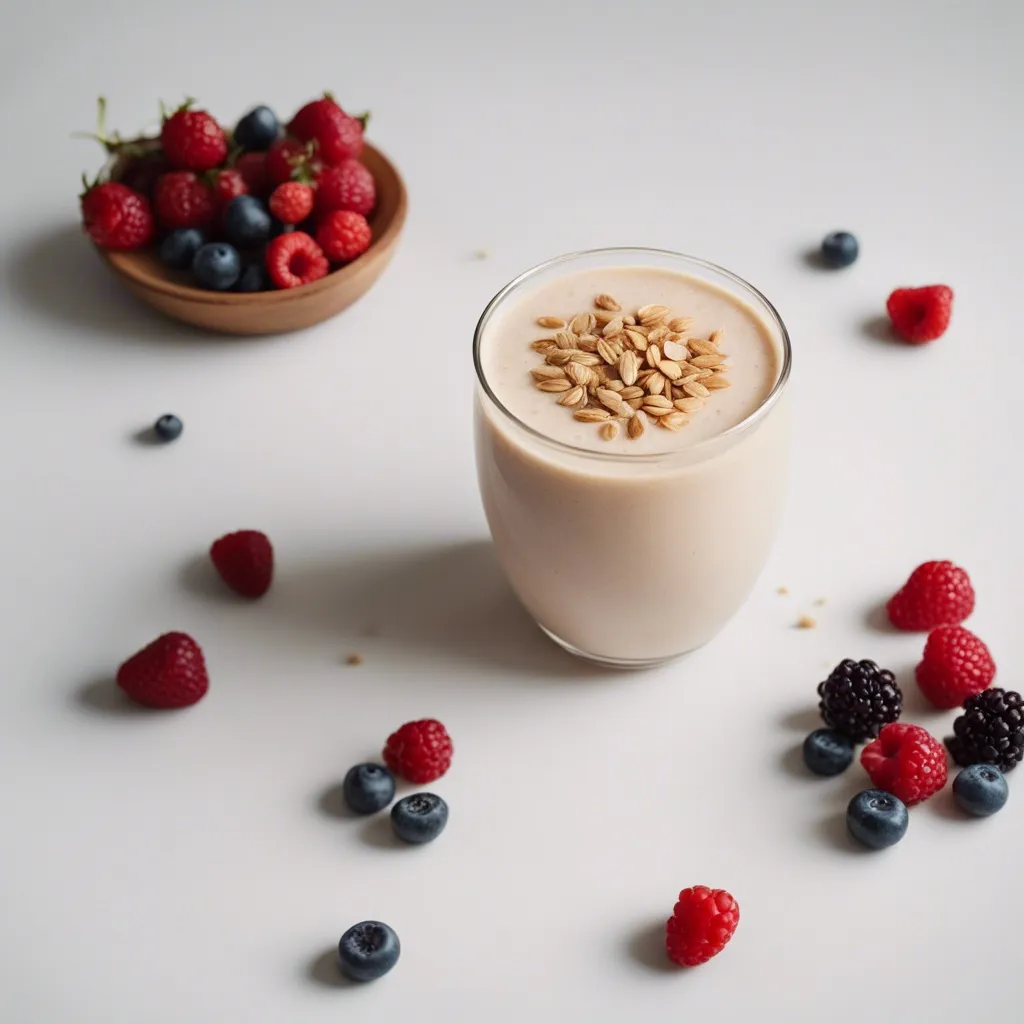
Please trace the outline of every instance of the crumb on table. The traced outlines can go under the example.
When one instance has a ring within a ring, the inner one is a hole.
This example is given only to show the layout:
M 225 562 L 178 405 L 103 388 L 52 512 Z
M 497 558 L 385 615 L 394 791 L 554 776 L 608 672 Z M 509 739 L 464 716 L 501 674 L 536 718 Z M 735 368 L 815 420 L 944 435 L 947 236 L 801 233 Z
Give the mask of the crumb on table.
M 828 599 L 824 597 L 819 597 L 813 602 L 815 606 L 820 607 L 825 605 Z
M 802 615 L 795 624 L 797 629 L 811 629 L 816 627 L 817 623 L 813 617 L 806 615 Z
M 789 589 L 785 586 L 779 586 L 776 591 L 778 595 L 783 596 L 787 596 L 789 593 Z
M 346 659 L 346 664 L 350 666 L 357 666 L 363 664 L 364 659 L 362 655 L 356 652 L 353 652 L 348 655 Z

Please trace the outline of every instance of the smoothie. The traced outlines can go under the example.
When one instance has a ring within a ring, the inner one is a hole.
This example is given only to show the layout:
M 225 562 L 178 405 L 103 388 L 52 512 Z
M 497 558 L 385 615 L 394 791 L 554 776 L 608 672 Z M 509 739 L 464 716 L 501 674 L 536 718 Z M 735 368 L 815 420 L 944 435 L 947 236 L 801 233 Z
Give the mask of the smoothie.
M 767 556 L 782 506 L 789 433 L 781 395 L 788 368 L 788 339 L 775 311 L 756 291 L 722 270 L 681 256 L 639 250 L 609 250 L 553 261 L 501 292 L 485 313 L 477 330 L 477 458 L 483 502 L 499 559 L 522 603 L 546 632 L 568 649 L 600 662 L 639 666 L 661 662 L 705 643 L 721 628 L 746 598 Z

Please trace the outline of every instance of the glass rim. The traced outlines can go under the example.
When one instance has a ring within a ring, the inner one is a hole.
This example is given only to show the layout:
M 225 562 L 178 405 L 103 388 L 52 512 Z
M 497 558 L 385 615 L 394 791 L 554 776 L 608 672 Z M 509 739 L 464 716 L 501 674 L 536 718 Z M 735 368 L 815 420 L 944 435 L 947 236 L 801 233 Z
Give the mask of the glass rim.
M 620 246 L 575 251 L 558 256 L 531 267 L 504 285 L 488 302 L 476 324 L 473 337 L 473 361 L 478 383 L 491 403 L 509 420 L 543 444 L 562 451 L 602 461 L 620 462 L 624 461 L 650 462 L 681 455 L 691 456 L 747 431 L 763 419 L 777 403 L 790 377 L 792 359 L 791 340 L 785 324 L 776 308 L 762 292 L 740 276 L 713 262 L 675 251 L 639 246 Z M 530 426 L 515 415 L 497 398 L 484 373 L 481 357 L 481 344 L 484 330 L 494 313 L 509 295 L 535 276 L 555 266 L 583 258 L 607 254 L 647 255 L 681 260 L 721 275 L 756 297 L 769 313 L 780 335 L 782 347 L 782 366 L 773 387 L 756 409 L 739 422 L 722 432 L 688 446 L 632 455 L 615 452 L 603 452 L 556 440 Z

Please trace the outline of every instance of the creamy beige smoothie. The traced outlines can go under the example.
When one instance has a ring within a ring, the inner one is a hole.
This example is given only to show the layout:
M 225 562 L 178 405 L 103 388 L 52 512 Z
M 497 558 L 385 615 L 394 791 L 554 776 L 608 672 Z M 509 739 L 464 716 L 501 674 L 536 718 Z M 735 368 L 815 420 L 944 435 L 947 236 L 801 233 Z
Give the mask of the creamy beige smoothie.
M 674 254 L 643 250 L 603 250 L 553 261 L 519 279 L 497 296 L 482 317 L 474 343 L 479 384 L 476 423 L 478 468 L 483 502 L 499 559 L 522 603 L 543 629 L 566 648 L 598 661 L 627 666 L 652 665 L 693 649 L 712 638 L 743 603 L 765 562 L 782 508 L 789 435 L 781 391 L 789 370 L 788 337 L 775 311 L 760 294 L 720 268 Z

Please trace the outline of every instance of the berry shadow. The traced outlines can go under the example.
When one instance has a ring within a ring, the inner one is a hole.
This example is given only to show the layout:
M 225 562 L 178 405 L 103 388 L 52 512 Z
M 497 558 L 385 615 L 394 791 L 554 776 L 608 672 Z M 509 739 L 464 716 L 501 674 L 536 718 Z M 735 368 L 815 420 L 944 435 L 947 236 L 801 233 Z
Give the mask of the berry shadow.
M 134 444 L 141 447 L 160 447 L 165 446 L 169 443 L 159 437 L 153 427 L 149 426 L 132 432 L 129 436 L 129 440 Z
M 632 960 L 650 972 L 662 974 L 680 974 L 686 972 L 670 960 L 666 951 L 666 926 L 664 920 L 645 922 L 628 936 L 625 945 L 626 953 Z
M 73 691 L 71 695 L 71 703 L 77 708 L 91 714 L 112 717 L 145 717 L 153 712 L 130 700 L 110 676 L 98 676 Z
M 398 838 L 393 829 L 390 816 L 390 809 L 385 809 L 367 818 L 368 819 L 360 830 L 360 838 L 366 845 L 378 849 L 406 849 L 415 848 L 415 844 L 409 844 Z M 431 844 L 422 844 L 426 846 Z
M 968 813 L 957 804 L 952 791 L 952 781 L 959 769 L 956 765 L 950 773 L 950 778 L 943 790 L 924 803 L 923 807 L 938 817 L 948 820 L 962 823 L 969 822 L 977 822 L 985 820 Z
M 779 718 L 779 724 L 784 728 L 806 734 L 824 726 L 816 706 L 787 711 Z
M 846 823 L 845 804 L 843 809 L 824 818 L 815 826 L 814 833 L 817 839 L 823 844 L 834 850 L 853 856 L 860 856 L 876 852 L 869 849 L 855 839 L 850 833 Z
M 845 268 L 835 268 L 826 262 L 823 256 L 820 245 L 804 250 L 801 255 L 801 261 L 804 265 L 817 271 L 830 272 L 834 272 L 838 269 L 847 269 Z
M 859 325 L 860 333 L 869 340 L 879 343 L 903 348 L 907 346 L 900 340 L 893 329 L 890 319 L 885 315 L 874 315 L 863 320 Z
M 779 760 L 780 765 L 785 773 L 797 778 L 808 780 L 825 778 L 813 773 L 807 768 L 803 758 L 803 742 L 801 741 L 783 752 Z
M 321 987 L 337 989 L 360 987 L 360 983 L 356 982 L 349 978 L 342 972 L 338 963 L 337 947 L 332 946 L 317 955 L 308 962 L 304 972 L 306 980 Z
M 251 601 L 233 592 L 219 577 L 208 553 L 194 555 L 181 565 L 178 575 L 178 580 L 182 587 L 192 595 L 232 605 L 251 604 Z
M 892 635 L 900 633 L 891 623 L 886 609 L 886 605 L 884 601 L 870 607 L 865 613 L 863 620 L 865 625 L 870 629 L 876 632 Z

